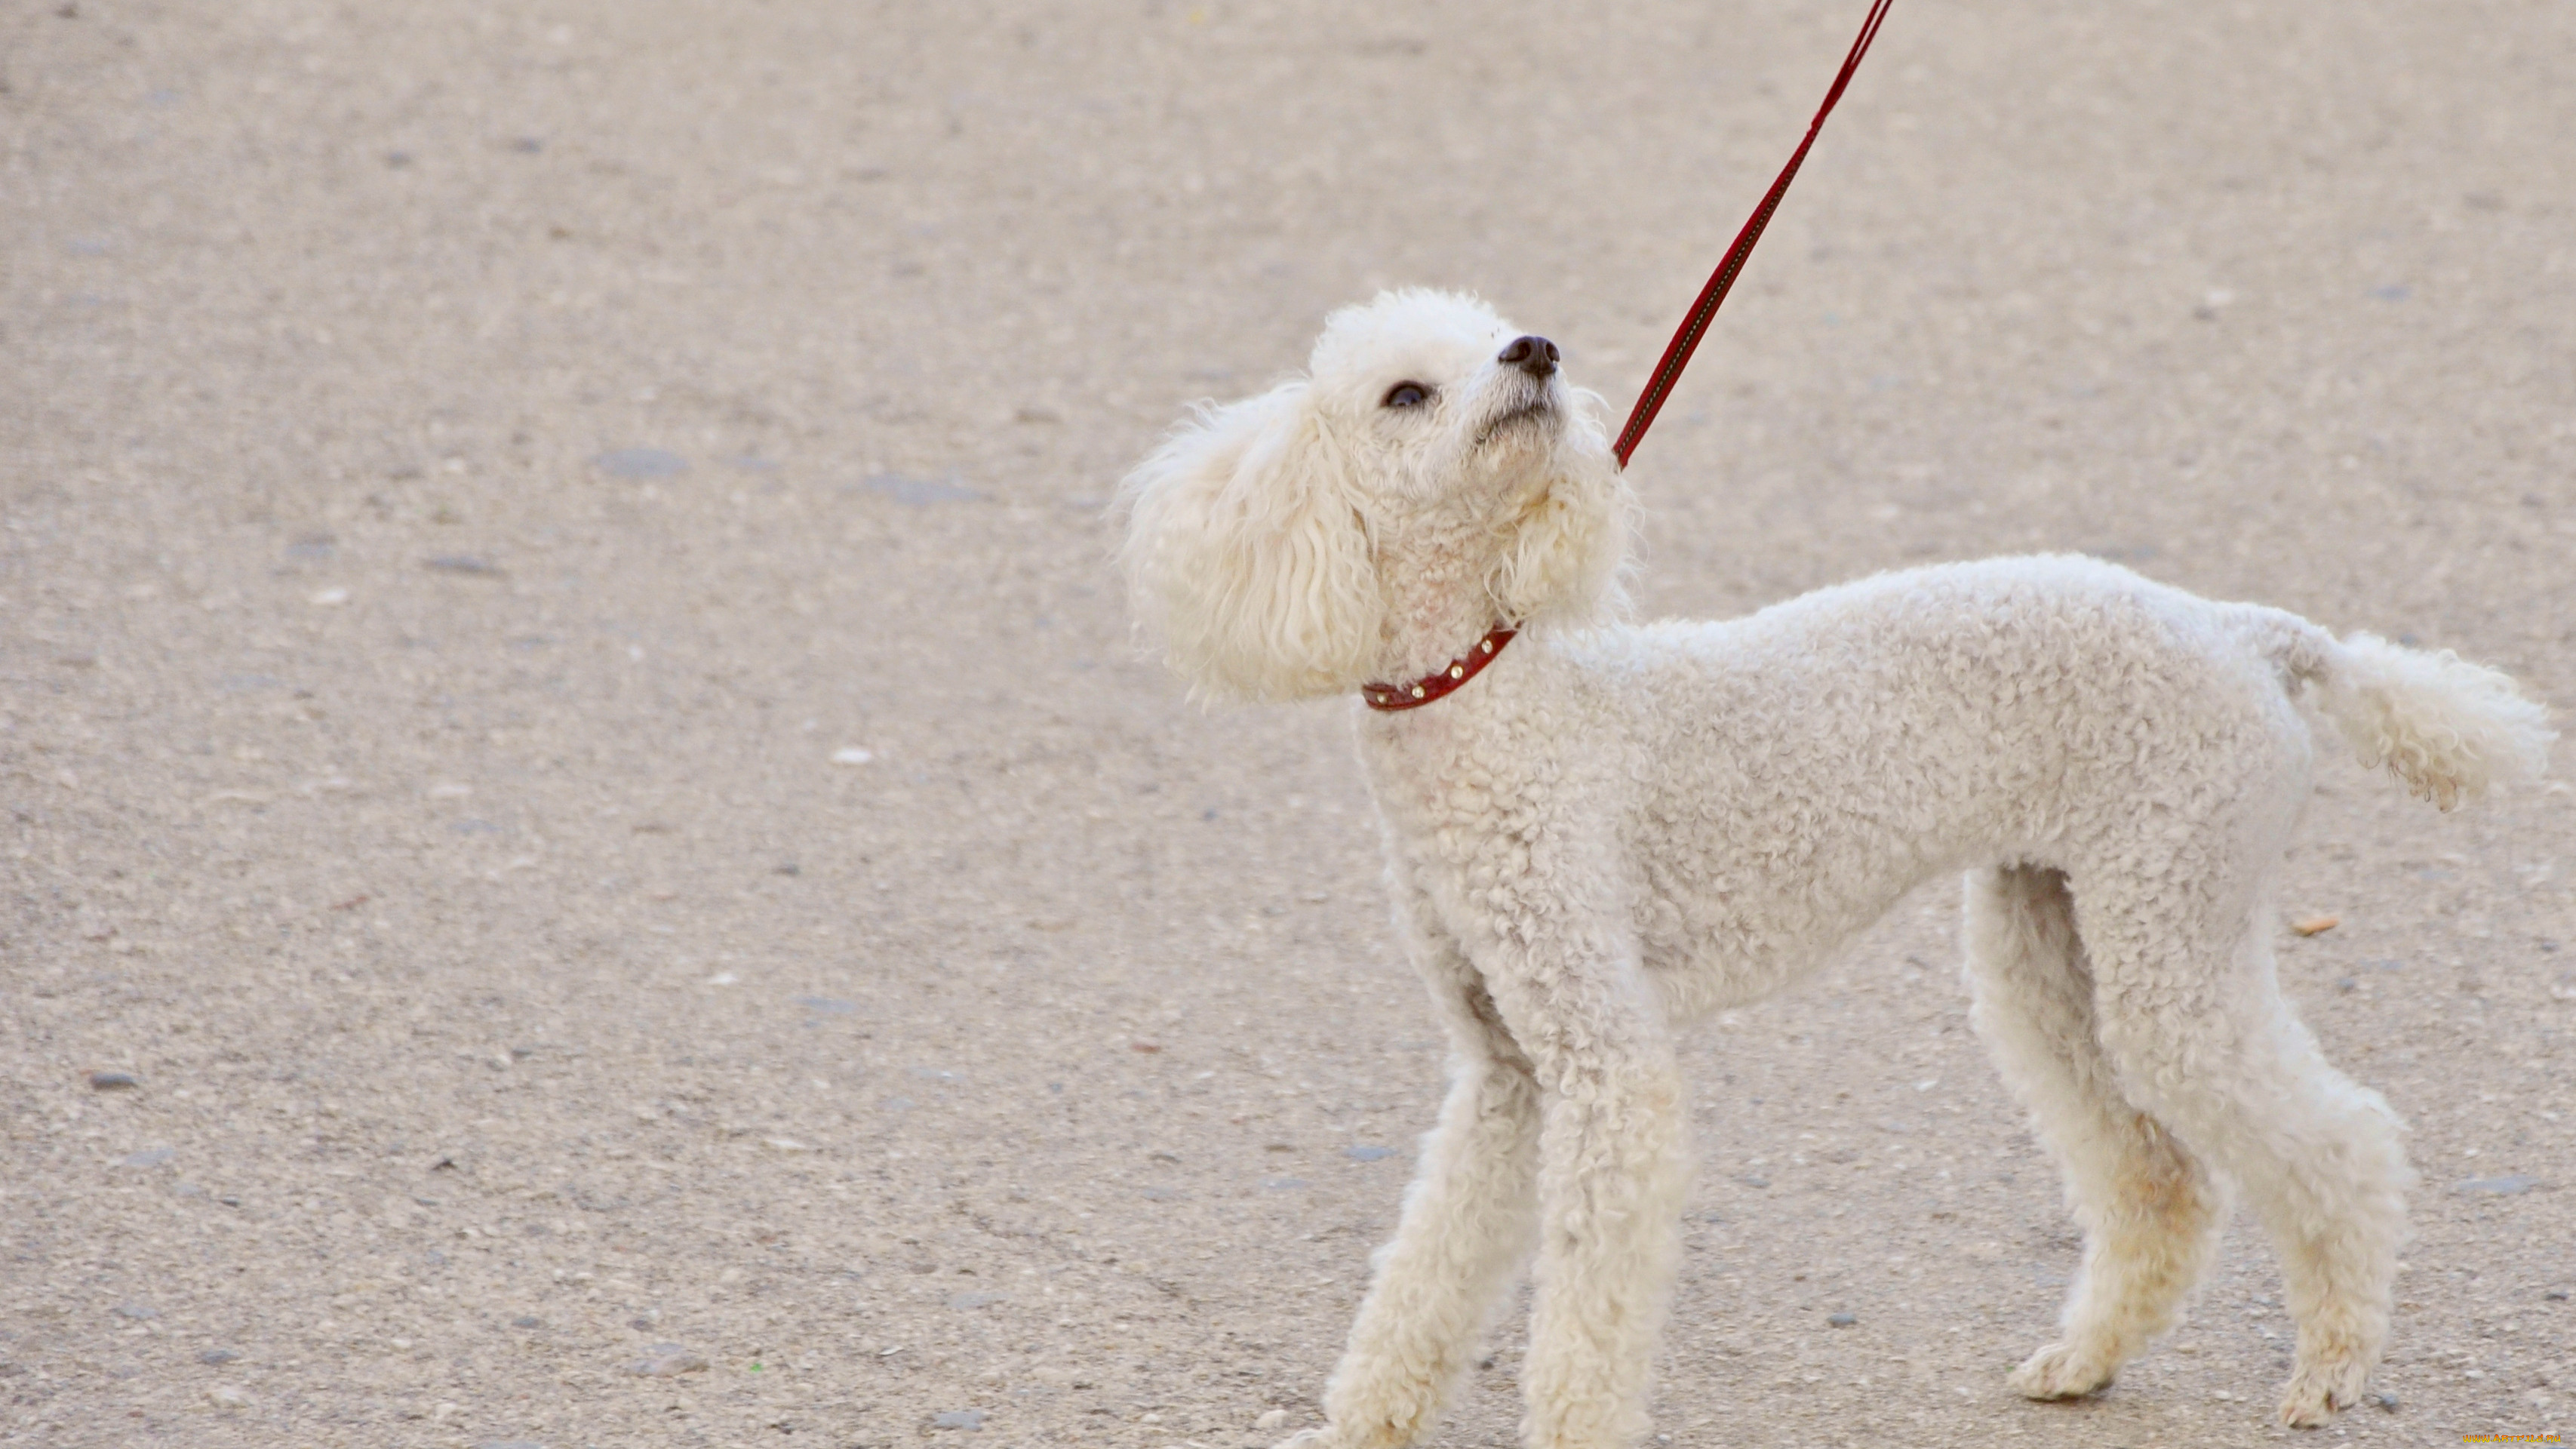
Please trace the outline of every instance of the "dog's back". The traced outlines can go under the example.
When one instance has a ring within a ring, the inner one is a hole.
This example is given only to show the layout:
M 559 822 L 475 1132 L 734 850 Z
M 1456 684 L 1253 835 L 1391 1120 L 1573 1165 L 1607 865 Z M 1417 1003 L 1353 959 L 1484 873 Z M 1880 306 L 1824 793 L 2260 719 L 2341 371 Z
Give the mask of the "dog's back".
M 1579 708 L 1551 699 L 1553 717 L 1604 724 L 1623 767 L 1593 776 L 1620 782 L 1620 853 L 1637 876 L 1648 952 L 1696 1010 L 1758 998 L 1814 964 L 1932 875 L 1999 863 L 2057 867 L 2117 850 L 2150 819 L 2157 829 L 2220 829 L 2225 816 L 2255 811 L 2284 817 L 2262 837 L 2286 832 L 2309 788 L 2311 734 L 2296 706 L 2303 696 L 2342 727 L 2368 764 L 2386 763 L 2422 795 L 2441 801 L 2538 773 L 2549 737 L 2539 711 L 2492 670 L 2358 636 L 2349 643 L 2281 610 L 2210 602 L 2089 557 L 2046 556 L 1913 568 L 1818 591 L 1733 621 L 1657 623 L 1572 634 L 1553 645 L 1570 667 L 1560 687 L 1590 697 Z

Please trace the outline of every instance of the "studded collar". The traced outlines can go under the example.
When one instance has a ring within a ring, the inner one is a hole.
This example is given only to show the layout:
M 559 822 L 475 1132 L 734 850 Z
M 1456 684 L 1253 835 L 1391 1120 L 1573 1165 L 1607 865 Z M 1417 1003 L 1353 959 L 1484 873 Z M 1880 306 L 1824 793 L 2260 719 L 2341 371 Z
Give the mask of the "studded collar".
M 1364 700 L 1371 709 L 1383 712 L 1403 711 L 1429 704 L 1460 688 L 1485 668 L 1518 633 L 1515 627 L 1499 624 L 1466 652 L 1438 670 L 1407 684 L 1366 684 L 1360 689 Z

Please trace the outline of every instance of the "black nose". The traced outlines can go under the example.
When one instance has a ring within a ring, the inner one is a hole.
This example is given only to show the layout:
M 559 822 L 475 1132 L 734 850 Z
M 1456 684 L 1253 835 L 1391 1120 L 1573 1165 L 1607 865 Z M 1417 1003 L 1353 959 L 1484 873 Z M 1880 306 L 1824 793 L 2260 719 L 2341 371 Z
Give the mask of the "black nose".
M 1558 347 L 1547 339 L 1533 335 L 1524 335 L 1513 340 L 1499 353 L 1497 361 L 1505 365 L 1516 366 L 1534 377 L 1546 378 L 1555 372 L 1560 355 Z

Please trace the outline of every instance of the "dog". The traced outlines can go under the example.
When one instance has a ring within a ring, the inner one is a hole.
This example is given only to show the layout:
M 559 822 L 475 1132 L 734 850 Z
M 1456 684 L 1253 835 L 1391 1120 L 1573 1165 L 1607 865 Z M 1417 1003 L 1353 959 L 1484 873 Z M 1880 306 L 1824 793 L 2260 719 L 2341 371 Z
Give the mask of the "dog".
M 1928 877 L 1964 873 L 1972 1017 L 2065 1174 L 2087 1246 L 2057 1337 L 2010 1380 L 2033 1399 L 2093 1394 L 2170 1324 L 2210 1257 L 2231 1181 L 2257 1209 L 2281 1255 L 2298 1345 L 2279 1420 L 2312 1427 L 2357 1399 L 2385 1341 L 2410 1176 L 2392 1109 L 2330 1066 L 2278 990 L 2271 945 L 2273 885 L 2311 789 L 2314 717 L 2437 806 L 2539 776 L 2552 738 L 2544 712 L 2500 672 L 2252 605 L 2210 602 L 2091 558 L 2043 555 L 1916 568 L 1825 589 L 1729 622 L 1622 623 L 1629 500 L 1592 395 L 1567 384 L 1559 350 L 1467 296 L 1407 289 L 1332 314 L 1303 375 L 1184 423 L 1124 482 L 1122 564 L 1141 625 L 1203 700 L 1278 701 L 1361 693 L 1357 731 L 1403 935 L 1452 1041 L 1447 1097 L 1324 1400 L 1327 1424 L 1286 1441 L 1304 1449 L 1383 1449 L 1423 1436 L 1512 1273 L 1534 1252 L 1537 1291 L 1522 1382 L 1532 1449 L 1620 1447 L 1643 1434 L 1648 1367 L 1676 1264 L 1687 1155 L 1674 1035 L 1692 1019 L 1759 999 L 1808 973 Z

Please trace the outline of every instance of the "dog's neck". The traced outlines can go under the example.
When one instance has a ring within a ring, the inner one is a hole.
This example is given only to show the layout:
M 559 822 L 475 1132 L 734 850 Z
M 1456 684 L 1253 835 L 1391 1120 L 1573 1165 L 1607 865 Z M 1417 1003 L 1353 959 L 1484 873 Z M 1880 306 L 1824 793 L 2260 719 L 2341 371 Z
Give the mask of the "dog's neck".
M 1485 571 L 1453 556 L 1448 559 L 1426 559 L 1414 568 L 1382 566 L 1380 575 L 1386 595 L 1378 682 L 1402 685 L 1438 671 L 1464 655 L 1496 625 L 1517 622 L 1499 619 L 1485 583 Z
M 1517 625 L 1521 620 L 1503 618 L 1490 586 L 1508 529 L 1495 503 L 1473 508 L 1475 493 L 1469 490 L 1450 507 L 1428 510 L 1410 519 L 1401 531 L 1382 534 L 1376 542 L 1374 563 L 1383 599 L 1379 660 L 1372 678 L 1379 683 L 1405 684 L 1446 668 L 1498 625 Z
M 1484 588 L 1456 588 L 1452 590 L 1422 590 L 1386 611 L 1386 644 L 1377 683 L 1410 683 L 1446 667 L 1477 645 L 1476 640 L 1508 619 L 1494 619 L 1494 606 L 1484 598 Z

